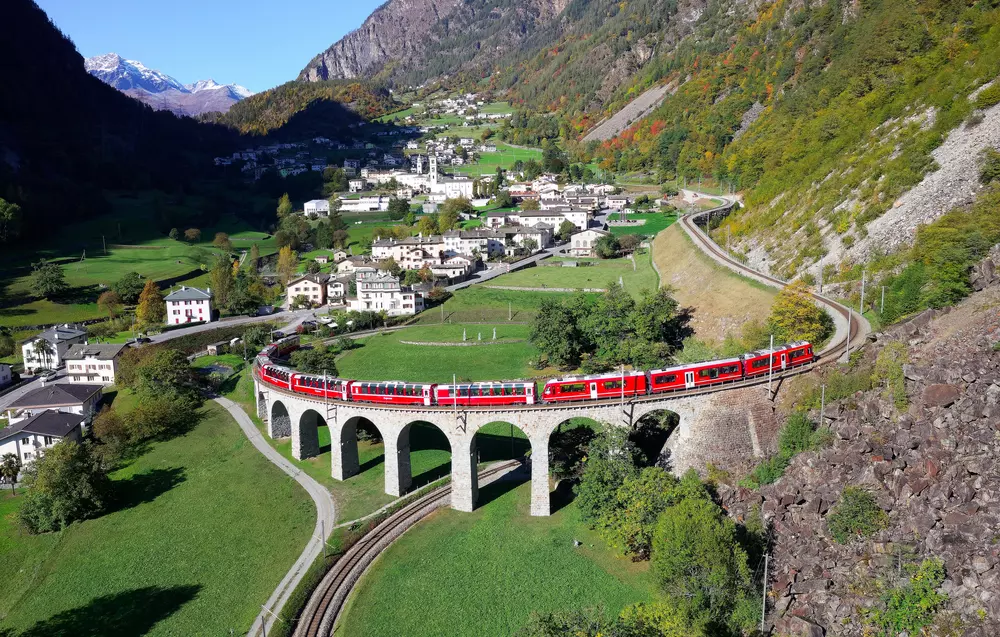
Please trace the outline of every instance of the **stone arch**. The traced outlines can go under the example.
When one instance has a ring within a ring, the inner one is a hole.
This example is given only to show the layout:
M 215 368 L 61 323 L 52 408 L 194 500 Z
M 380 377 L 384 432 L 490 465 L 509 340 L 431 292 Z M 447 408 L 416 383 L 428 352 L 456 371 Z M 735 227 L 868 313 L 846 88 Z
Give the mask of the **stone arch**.
M 369 418 L 362 416 L 350 416 L 339 427 L 335 426 L 330 429 L 331 441 L 331 462 L 332 478 L 339 480 L 345 480 L 376 465 L 384 459 L 384 455 L 368 459 L 363 466 L 360 462 L 359 445 L 359 432 L 368 432 L 368 436 L 377 436 L 378 440 L 383 440 L 384 436 L 378 426 Z
M 422 486 L 445 475 L 454 468 L 455 446 L 446 428 L 435 423 L 423 420 L 411 420 L 395 431 L 384 431 L 385 463 L 385 480 L 386 492 L 392 495 L 401 496 L 412 486 Z M 435 464 L 433 453 L 420 455 L 430 457 L 430 461 L 425 464 L 423 457 L 417 462 L 418 474 L 413 476 L 412 452 L 426 452 L 447 451 L 450 457 L 448 462 Z
M 282 438 L 291 436 L 291 420 L 289 412 L 283 401 L 275 400 L 271 404 L 268 422 L 269 434 L 271 438 Z
M 264 392 L 258 389 L 257 392 L 257 400 L 256 404 L 257 416 L 263 420 L 267 421 L 270 415 L 268 411 L 267 399 Z
M 527 426 L 522 427 L 521 416 L 483 423 L 473 433 L 468 451 L 476 472 L 483 463 L 493 463 L 510 460 L 520 460 L 523 470 L 529 462 L 532 448 Z M 472 503 L 473 508 L 487 504 L 527 481 L 530 475 L 521 469 L 505 475 L 502 480 L 495 480 L 481 490 L 478 487 L 478 473 L 474 474 L 475 496 Z
M 680 438 L 680 428 L 681 414 L 664 406 L 647 410 L 635 419 L 630 439 L 642 450 L 650 464 L 658 466 L 669 471 L 673 468 L 671 459 L 674 447 Z
M 320 455 L 321 451 L 319 431 L 321 427 L 327 427 L 326 420 L 319 412 L 311 408 L 306 408 L 299 416 L 295 424 L 292 434 L 292 455 L 297 459 L 302 460 Z

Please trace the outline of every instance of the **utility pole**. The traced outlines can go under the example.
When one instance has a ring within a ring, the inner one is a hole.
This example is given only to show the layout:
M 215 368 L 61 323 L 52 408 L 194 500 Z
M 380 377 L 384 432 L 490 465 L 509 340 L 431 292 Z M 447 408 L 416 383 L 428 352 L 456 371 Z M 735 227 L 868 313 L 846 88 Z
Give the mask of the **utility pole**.
M 509 302 L 508 306 L 508 322 L 512 321 L 512 302 Z
M 625 417 L 624 407 L 625 385 L 625 378 L 624 363 L 621 366 L 621 405 L 620 405 L 623 421 Z
M 866 271 L 863 270 L 862 286 L 861 290 L 860 305 L 860 312 L 863 316 L 865 310 L 864 303 L 865 296 L 866 278 Z
M 819 422 L 819 426 L 823 426 L 824 422 L 825 406 L 825 384 L 821 386 L 821 405 Z
M 881 297 L 880 310 L 880 314 L 884 314 L 884 310 L 885 290 L 885 285 L 881 286 Z
M 762 591 L 762 611 L 761 626 L 760 630 L 763 635 L 765 628 L 766 607 L 767 601 L 766 596 L 767 592 L 768 578 L 769 555 L 765 553 L 764 560 L 765 558 Z
M 770 337 L 769 360 L 768 390 L 770 400 L 771 396 L 773 372 L 774 342 L 774 337 L 772 333 Z
M 102 241 L 104 254 L 107 255 L 106 240 L 105 236 L 103 234 L 102 237 Z
M 821 264 L 819 272 L 819 280 L 818 291 L 821 295 L 822 294 L 823 288 L 823 268 Z

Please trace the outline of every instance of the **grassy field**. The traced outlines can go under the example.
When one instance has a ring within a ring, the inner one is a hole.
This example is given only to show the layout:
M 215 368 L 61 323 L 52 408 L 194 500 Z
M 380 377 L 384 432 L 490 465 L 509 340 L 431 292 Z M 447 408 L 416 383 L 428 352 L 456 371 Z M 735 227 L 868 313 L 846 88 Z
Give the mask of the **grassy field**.
M 612 283 L 616 283 L 621 279 L 626 290 L 637 296 L 644 290 L 655 290 L 658 286 L 658 278 L 651 265 L 650 254 L 646 252 L 635 256 L 635 270 L 631 259 L 587 260 L 582 262 L 594 265 L 573 267 L 545 266 L 530 267 L 498 277 L 483 284 L 487 286 L 508 286 L 534 288 L 605 289 Z
M 118 509 L 99 518 L 72 525 L 61 533 L 28 537 L 15 528 L 13 516 L 21 500 L 7 493 L 0 497 L 0 627 L 40 635 L 140 635 L 243 634 L 312 532 L 315 513 L 310 499 L 298 485 L 260 455 L 224 410 L 210 402 L 202 411 L 204 418 L 187 435 L 158 444 L 113 476 L 123 497 Z
M 334 634 L 341 637 L 450 636 L 497 636 L 513 634 L 526 622 L 531 611 L 549 611 L 602 606 L 610 616 L 629 604 L 650 599 L 656 588 L 646 563 L 635 563 L 612 554 L 603 541 L 580 521 L 578 509 L 571 503 L 547 518 L 529 516 L 530 485 L 505 482 L 480 489 L 480 508 L 471 514 L 442 509 L 407 532 L 383 553 L 359 583 Z M 580 540 L 584 545 L 575 548 L 572 540 Z
M 518 291 L 491 289 L 476 285 L 458 291 L 442 305 L 425 311 L 416 317 L 415 323 L 420 324 L 461 323 L 478 323 L 501 324 L 508 322 L 509 317 L 515 323 L 529 324 L 534 318 L 538 309 L 546 299 L 570 298 L 570 293 Z
M 714 261 L 695 246 L 680 226 L 674 225 L 658 235 L 653 243 L 653 256 L 663 278 L 663 284 L 673 287 L 675 297 L 682 306 L 694 307 L 696 311 L 692 323 L 699 337 L 710 341 L 724 338 L 727 333 L 738 334 L 743 324 L 754 319 L 765 320 L 778 290 L 738 275 Z
M 186 285 L 204 285 L 207 280 L 206 270 L 219 251 L 210 245 L 216 232 L 228 232 L 236 252 L 257 243 L 263 255 L 275 251 L 273 237 L 252 230 L 235 218 L 224 218 L 214 227 L 202 227 L 201 241 L 191 244 L 170 239 L 156 230 L 155 210 L 158 205 L 154 196 L 148 193 L 137 197 L 118 196 L 112 199 L 112 213 L 86 222 L 64 226 L 44 245 L 30 251 L 8 250 L 0 255 L 0 322 L 9 327 L 85 320 L 102 316 L 95 303 L 103 285 L 110 285 L 130 270 L 162 283 L 183 280 Z M 70 290 L 60 303 L 34 298 L 29 278 L 31 263 L 42 258 L 56 262 L 61 266 Z M 194 198 L 187 206 L 165 206 L 190 213 L 190 208 L 203 204 Z
M 645 213 L 628 215 L 626 219 L 642 219 L 646 222 L 639 226 L 630 227 L 628 226 L 610 226 L 610 231 L 614 234 L 619 236 L 627 234 L 640 234 L 648 236 L 653 236 L 664 230 L 678 220 L 675 214 L 668 214 L 657 212 L 650 213 Z M 618 219 L 618 214 L 611 214 L 608 219 L 613 221 Z
M 509 170 L 517 160 L 526 161 L 532 159 L 541 160 L 542 153 L 540 149 L 532 149 L 516 148 L 500 143 L 497 147 L 497 152 L 488 152 L 480 153 L 480 161 L 477 163 L 451 167 L 450 170 L 456 173 L 470 175 L 494 174 L 498 166 Z
M 510 324 L 488 325 L 446 325 L 421 326 L 369 337 L 362 341 L 363 347 L 345 353 L 337 362 L 339 374 L 344 377 L 377 380 L 402 380 L 440 383 L 451 382 L 453 373 L 460 380 L 493 380 L 527 378 L 540 374 L 528 366 L 527 362 L 538 355 L 537 350 L 526 341 L 530 330 L 529 326 Z M 470 342 L 477 342 L 478 334 L 482 334 L 482 343 L 492 343 L 493 327 L 497 330 L 497 344 L 466 346 L 434 346 L 406 344 L 400 341 L 440 343 L 461 343 L 464 329 Z

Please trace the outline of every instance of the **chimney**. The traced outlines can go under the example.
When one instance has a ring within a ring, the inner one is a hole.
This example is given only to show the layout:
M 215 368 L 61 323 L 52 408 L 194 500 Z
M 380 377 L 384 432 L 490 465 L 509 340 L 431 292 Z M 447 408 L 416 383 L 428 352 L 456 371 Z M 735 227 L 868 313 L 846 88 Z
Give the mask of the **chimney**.
M 211 292 L 211 289 L 212 288 L 208 287 L 207 286 L 206 291 L 210 296 Z

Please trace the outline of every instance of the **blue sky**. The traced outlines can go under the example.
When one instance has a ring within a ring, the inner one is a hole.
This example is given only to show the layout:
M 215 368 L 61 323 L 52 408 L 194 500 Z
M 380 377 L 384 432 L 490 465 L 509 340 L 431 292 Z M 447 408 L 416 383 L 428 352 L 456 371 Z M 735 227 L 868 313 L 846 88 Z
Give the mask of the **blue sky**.
M 257 92 L 293 79 L 312 57 L 361 24 L 383 0 L 35 0 L 57 26 L 72 39 L 84 57 L 113 52 L 170 75 L 184 83 L 210 78 L 222 83 L 237 83 Z

